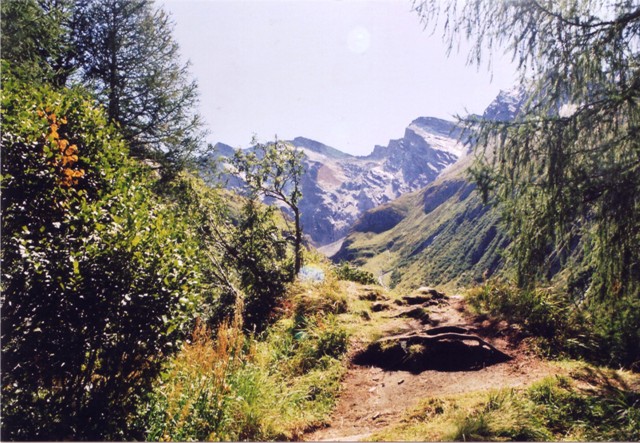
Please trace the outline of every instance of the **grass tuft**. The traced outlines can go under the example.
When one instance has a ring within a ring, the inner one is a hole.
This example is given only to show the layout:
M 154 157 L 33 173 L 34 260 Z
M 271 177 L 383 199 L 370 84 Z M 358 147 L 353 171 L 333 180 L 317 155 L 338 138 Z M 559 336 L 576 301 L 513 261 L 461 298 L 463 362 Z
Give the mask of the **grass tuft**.
M 557 376 L 545 378 L 525 389 L 506 389 L 495 391 L 471 393 L 425 400 L 400 423 L 372 436 L 372 440 L 483 441 L 547 441 L 551 440 L 636 441 L 640 438 L 640 392 L 627 380 L 634 380 L 638 383 L 638 377 L 618 371 L 606 370 L 583 365 L 566 376 Z
M 214 335 L 201 323 L 195 328 L 192 339 L 169 364 L 142 411 L 147 421 L 147 439 L 155 441 L 184 441 L 299 440 L 306 429 L 324 425 L 333 409 L 340 386 L 340 381 L 346 370 L 344 359 L 350 337 L 343 321 L 335 315 L 346 310 L 347 298 L 339 283 L 330 275 L 324 282 L 314 284 L 296 283 L 291 286 L 279 319 L 258 337 L 243 333 L 241 315 L 237 314 L 232 322 L 224 322 Z

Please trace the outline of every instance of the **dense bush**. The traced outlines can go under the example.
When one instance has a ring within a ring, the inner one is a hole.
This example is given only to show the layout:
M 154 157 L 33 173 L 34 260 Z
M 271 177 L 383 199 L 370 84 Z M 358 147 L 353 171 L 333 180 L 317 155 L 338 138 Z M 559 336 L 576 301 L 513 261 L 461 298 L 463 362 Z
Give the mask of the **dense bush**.
M 287 254 L 287 243 L 274 221 L 273 208 L 266 208 L 261 204 L 253 200 L 248 200 L 244 206 L 240 218 L 239 223 L 232 236 L 231 245 L 235 255 L 228 255 L 231 261 L 230 265 L 237 269 L 245 295 L 244 306 L 244 324 L 247 329 L 261 331 L 265 328 L 278 302 L 284 299 L 287 283 L 293 279 L 291 261 Z
M 598 351 L 595 355 L 591 354 L 591 359 L 600 363 L 615 366 L 626 366 L 635 371 L 640 371 L 640 297 L 627 296 L 618 299 L 595 302 L 591 302 L 587 309 L 592 313 L 593 333 L 595 344 L 594 348 Z
M 556 339 L 561 340 L 565 335 L 568 326 L 569 318 L 568 301 L 549 289 L 542 289 L 525 291 L 507 283 L 495 281 L 491 281 L 480 287 L 475 288 L 469 291 L 469 301 L 475 307 L 487 311 L 493 315 L 504 317 L 525 327 L 526 331 L 534 335 L 550 339 Z
M 615 366 L 625 366 L 636 370 L 640 369 L 640 302 L 633 297 L 624 297 L 614 301 L 582 303 L 576 301 L 564 290 L 552 288 L 522 289 L 513 284 L 492 280 L 469 291 L 469 302 L 477 309 L 522 325 L 527 333 L 540 338 L 545 350 L 552 354 L 566 354 L 576 357 L 582 357 L 597 363 Z
M 161 363 L 178 348 L 182 330 L 198 302 L 202 276 L 199 268 L 199 249 L 185 220 L 171 205 L 159 203 L 144 169 L 128 159 L 126 148 L 115 131 L 107 123 L 101 111 L 81 92 L 30 87 L 4 76 L 2 96 L 2 422 L 2 439 L 117 439 L 136 437 L 134 411 L 160 369 Z
M 188 215 L 191 224 L 196 227 L 196 234 L 208 264 L 204 270 L 208 281 L 220 289 L 213 299 L 206 300 L 203 312 L 211 330 L 216 331 L 219 324 L 234 315 L 237 299 L 242 297 L 243 311 L 243 327 L 249 331 L 262 331 L 273 318 L 274 309 L 286 292 L 286 284 L 292 280 L 292 252 L 283 236 L 282 230 L 278 225 L 278 211 L 259 202 L 227 193 L 222 190 L 209 187 L 201 180 L 183 173 L 181 180 L 162 185 L 162 194 L 175 201 Z
M 372 273 L 352 266 L 347 262 L 343 262 L 335 267 L 335 272 L 338 278 L 338 279 L 356 282 L 367 285 L 368 284 L 377 284 L 377 281 Z

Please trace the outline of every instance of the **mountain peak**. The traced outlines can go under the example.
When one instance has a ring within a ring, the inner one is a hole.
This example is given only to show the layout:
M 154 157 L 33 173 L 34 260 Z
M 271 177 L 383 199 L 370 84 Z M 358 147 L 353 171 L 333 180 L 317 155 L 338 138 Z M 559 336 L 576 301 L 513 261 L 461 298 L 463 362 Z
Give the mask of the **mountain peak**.
M 416 126 L 423 128 L 428 128 L 436 132 L 440 133 L 444 135 L 451 136 L 456 128 L 456 124 L 450 121 L 434 117 L 419 117 L 411 122 L 411 125 Z
M 295 137 L 291 142 L 295 146 L 299 148 L 304 148 L 317 153 L 330 157 L 334 158 L 339 159 L 351 158 L 351 155 L 317 141 L 304 137 Z
M 519 85 L 509 89 L 500 91 L 498 95 L 485 110 L 482 118 L 495 121 L 508 121 L 513 120 L 520 111 L 524 103 L 527 92 L 525 88 Z
M 235 154 L 236 149 L 229 145 L 219 142 L 214 145 L 214 149 L 216 153 L 218 156 L 227 157 L 231 157 Z

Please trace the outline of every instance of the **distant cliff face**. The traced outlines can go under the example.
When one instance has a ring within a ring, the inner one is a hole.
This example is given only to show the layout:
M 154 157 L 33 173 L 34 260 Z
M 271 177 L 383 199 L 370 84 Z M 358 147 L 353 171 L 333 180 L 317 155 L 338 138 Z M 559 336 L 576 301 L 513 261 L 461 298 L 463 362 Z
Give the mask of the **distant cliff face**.
M 305 153 L 306 174 L 303 180 L 302 219 L 304 232 L 319 246 L 334 242 L 345 236 L 349 229 L 364 212 L 394 199 L 401 195 L 421 188 L 435 179 L 443 169 L 457 161 L 464 153 L 464 146 L 458 142 L 454 123 L 434 118 L 420 118 L 413 121 L 406 130 L 403 138 L 390 141 L 387 147 L 377 146 L 370 155 L 363 157 L 351 156 L 311 140 L 300 137 L 292 140 L 293 144 Z
M 387 146 L 376 146 L 370 155 L 362 157 L 350 155 L 316 141 L 301 137 L 289 141 L 305 154 L 305 174 L 302 182 L 301 219 L 304 232 L 316 246 L 327 245 L 344 237 L 349 229 L 364 212 L 394 199 L 401 195 L 421 188 L 435 179 L 443 169 L 452 164 L 465 154 L 465 148 L 458 140 L 458 133 L 453 122 L 432 118 L 421 117 L 415 120 L 406 128 L 404 137 L 389 142 Z M 233 149 L 223 144 L 217 144 L 217 150 L 221 157 L 233 156 Z M 237 180 L 231 179 L 229 184 L 238 185 Z

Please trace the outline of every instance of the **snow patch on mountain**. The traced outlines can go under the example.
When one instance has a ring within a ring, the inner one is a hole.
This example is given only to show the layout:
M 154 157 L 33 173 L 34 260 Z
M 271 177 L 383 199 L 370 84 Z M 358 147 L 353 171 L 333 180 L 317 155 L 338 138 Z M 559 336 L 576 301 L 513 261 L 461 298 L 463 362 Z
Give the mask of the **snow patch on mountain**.
M 415 133 L 422 138 L 435 149 L 453 154 L 458 158 L 462 157 L 466 151 L 465 145 L 455 138 L 449 136 L 431 132 L 424 128 L 413 123 L 407 128 L 407 129 Z

